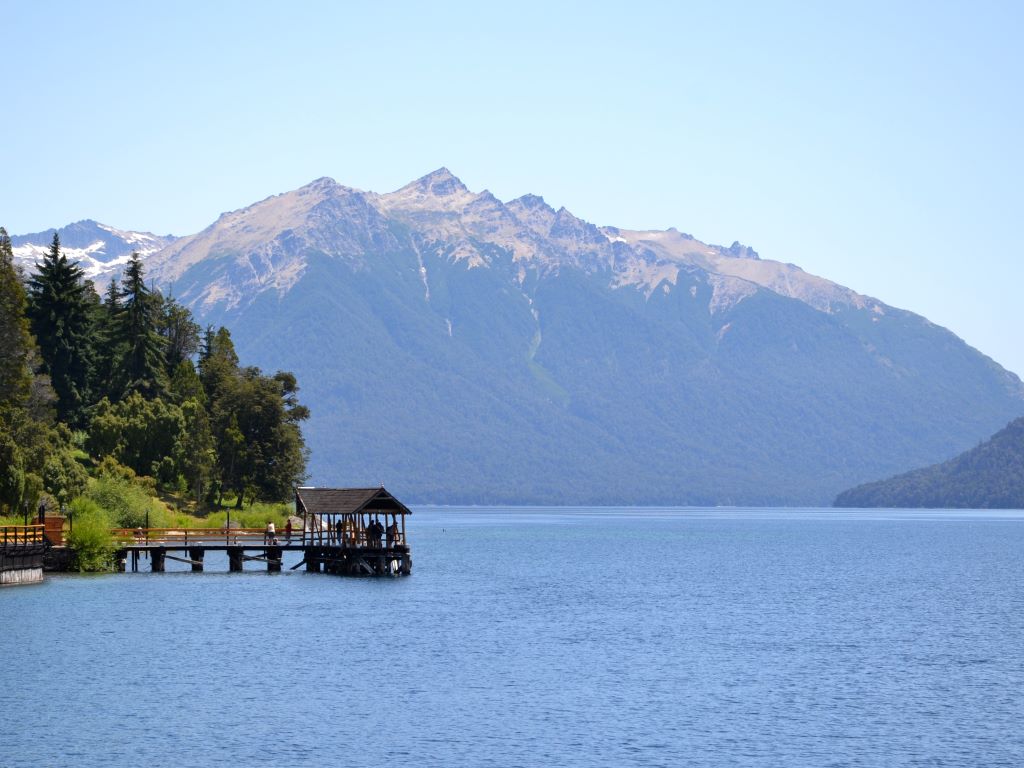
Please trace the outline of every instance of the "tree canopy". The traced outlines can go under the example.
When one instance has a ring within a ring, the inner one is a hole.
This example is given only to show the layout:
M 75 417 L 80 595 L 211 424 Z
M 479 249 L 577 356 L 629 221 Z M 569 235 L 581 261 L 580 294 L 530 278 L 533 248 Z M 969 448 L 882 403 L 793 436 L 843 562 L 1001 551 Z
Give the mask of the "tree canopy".
M 187 307 L 146 285 L 144 265 L 138 254 L 132 254 L 120 283 L 113 279 L 100 298 L 77 264 L 67 260 L 56 234 L 49 250 L 27 282 L 14 265 L 10 239 L 0 227 L 0 514 L 34 506 L 44 491 L 64 505 L 85 491 L 88 467 L 152 478 L 158 487 L 189 494 L 199 503 L 219 503 L 229 494 L 240 507 L 244 500 L 277 501 L 287 499 L 293 486 L 305 479 L 307 452 L 300 427 L 309 410 L 298 402 L 295 375 L 285 371 L 267 375 L 255 367 L 242 367 L 227 328 L 207 328 L 200 343 L 200 328 Z

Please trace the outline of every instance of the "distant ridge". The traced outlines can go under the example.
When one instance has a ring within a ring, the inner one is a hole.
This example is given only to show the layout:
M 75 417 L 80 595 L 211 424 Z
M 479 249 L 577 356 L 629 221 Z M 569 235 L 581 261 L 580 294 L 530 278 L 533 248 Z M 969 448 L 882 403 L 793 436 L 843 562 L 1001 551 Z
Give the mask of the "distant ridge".
M 63 252 L 70 260 L 77 261 L 84 271 L 87 278 L 97 281 L 109 277 L 120 278 L 120 273 L 133 251 L 145 258 L 174 242 L 176 238 L 170 235 L 160 236 L 150 233 L 119 230 L 92 220 L 83 220 L 58 229 L 51 229 L 36 233 L 11 237 L 16 262 L 29 272 L 49 249 L 55 232 L 59 235 Z
M 864 484 L 839 494 L 834 503 L 836 507 L 953 508 L 995 508 L 1024 509 L 1024 417 L 1014 421 L 983 443 L 945 462 L 909 472 L 884 480 Z

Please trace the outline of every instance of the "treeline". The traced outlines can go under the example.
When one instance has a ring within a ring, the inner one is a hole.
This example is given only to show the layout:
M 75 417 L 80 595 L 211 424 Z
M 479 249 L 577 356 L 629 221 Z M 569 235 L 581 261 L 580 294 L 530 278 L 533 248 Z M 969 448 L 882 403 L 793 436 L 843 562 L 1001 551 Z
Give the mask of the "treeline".
M 112 279 L 101 297 L 76 263 L 65 258 L 57 234 L 36 272 L 26 278 L 15 266 L 10 238 L 0 227 L 0 516 L 33 509 L 44 493 L 64 504 L 84 493 L 89 482 L 88 466 L 108 475 L 151 477 L 159 490 L 189 497 L 199 505 L 219 505 L 228 497 L 238 508 L 245 502 L 288 499 L 292 486 L 304 479 L 307 453 L 299 425 L 310 413 L 298 400 L 298 384 L 290 372 L 266 375 L 257 367 L 242 367 L 227 329 L 200 328 L 187 307 L 145 284 L 143 264 L 133 253 L 120 281 Z

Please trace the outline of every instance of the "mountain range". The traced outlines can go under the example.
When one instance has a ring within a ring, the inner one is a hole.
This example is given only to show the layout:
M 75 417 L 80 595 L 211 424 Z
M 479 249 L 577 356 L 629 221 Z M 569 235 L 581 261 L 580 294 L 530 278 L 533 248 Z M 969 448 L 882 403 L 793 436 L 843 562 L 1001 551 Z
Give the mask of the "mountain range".
M 319 484 L 386 484 L 398 494 L 422 503 L 822 504 L 852 485 L 951 457 L 1024 412 L 1022 381 L 940 326 L 785 263 L 764 259 L 746 245 L 712 246 L 678 230 L 635 230 L 593 225 L 533 194 L 503 202 L 487 191 L 473 192 L 443 167 L 389 194 L 359 191 L 326 178 L 226 214 L 196 235 L 167 239 L 147 256 L 147 275 L 190 306 L 203 322 L 229 326 L 243 359 L 296 373 L 313 416 L 306 429 L 312 452 L 312 481 Z

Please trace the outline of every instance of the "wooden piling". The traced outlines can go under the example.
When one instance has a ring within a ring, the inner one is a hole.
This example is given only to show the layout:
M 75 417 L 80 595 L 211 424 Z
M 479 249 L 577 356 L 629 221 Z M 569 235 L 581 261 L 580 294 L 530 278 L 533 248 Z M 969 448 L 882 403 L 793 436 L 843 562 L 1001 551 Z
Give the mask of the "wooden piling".
M 151 571 L 155 573 L 158 572 L 165 572 L 165 565 L 166 549 L 163 547 L 158 547 L 150 550 L 151 562 Z
M 229 561 L 229 572 L 243 572 L 244 555 L 242 547 L 230 547 L 227 549 Z
M 191 548 L 189 551 L 189 557 L 192 562 L 191 567 L 192 572 L 202 572 L 204 569 L 204 559 L 205 549 L 201 548 Z
M 265 551 L 268 572 L 281 572 L 282 568 L 283 554 L 283 549 L 279 546 L 269 546 Z
M 321 566 L 322 550 L 315 548 L 308 548 L 305 556 L 306 572 L 319 573 L 321 570 Z

